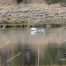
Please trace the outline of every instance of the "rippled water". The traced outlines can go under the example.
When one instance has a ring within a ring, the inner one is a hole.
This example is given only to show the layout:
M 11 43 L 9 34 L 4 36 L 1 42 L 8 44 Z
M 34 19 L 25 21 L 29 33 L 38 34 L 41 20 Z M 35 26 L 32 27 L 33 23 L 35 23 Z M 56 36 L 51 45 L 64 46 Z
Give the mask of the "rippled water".
M 2 66 L 6 66 L 4 65 L 9 66 L 21 66 L 25 64 L 29 65 L 32 64 L 36 65 L 37 63 L 37 66 L 38 66 L 40 65 L 40 61 L 43 55 L 44 54 L 49 43 L 58 44 L 59 45 L 60 43 L 60 45 L 64 42 L 66 42 L 66 28 L 55 28 L 57 29 L 53 28 L 55 29 L 50 28 L 52 29 L 48 28 L 28 28 L 26 29 L 4 29 L 0 30 L 0 65 Z M 32 58 L 31 57 L 35 58 L 34 60 L 33 58 L 32 62 L 29 62 L 32 61 L 31 60 Z M 23 60 L 26 58 L 27 58 L 26 61 Z M 27 53 L 27 56 L 24 54 Z M 30 60 L 30 61 L 28 62 L 27 60 Z M 29 50 L 28 51 L 28 52 L 25 51 Z M 32 53 L 31 54 L 31 55 L 28 54 Z M 33 63 L 32 63 L 33 62 L 35 62 Z

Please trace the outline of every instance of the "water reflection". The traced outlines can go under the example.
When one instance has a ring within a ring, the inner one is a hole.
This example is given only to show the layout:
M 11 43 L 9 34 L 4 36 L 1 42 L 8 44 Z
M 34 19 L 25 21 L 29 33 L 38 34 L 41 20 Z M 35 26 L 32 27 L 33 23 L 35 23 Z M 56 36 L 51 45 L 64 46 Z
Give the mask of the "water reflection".
M 56 43 L 50 43 L 48 44 L 44 55 L 43 54 L 43 59 L 42 62 L 43 60 L 43 65 L 51 65 L 49 66 L 56 65 L 66 65 L 66 59 L 64 55 L 65 53 L 66 55 L 66 42 L 62 43 L 60 45 Z
M 34 35 L 41 33 L 44 33 L 42 34 L 46 33 L 46 29 L 42 28 L 31 28 L 31 34 Z
M 52 65 L 59 64 L 60 60 L 59 62 L 59 59 L 63 59 L 63 57 L 64 59 L 63 54 L 66 53 L 66 44 L 65 46 L 66 42 L 65 43 L 66 39 L 66 29 L 62 28 L 53 29 L 45 28 L 31 28 L 29 29 L 25 29 L 21 30 L 23 29 L 11 30 L 13 29 L 7 30 L 0 30 L 0 66 L 6 66 L 4 65 L 9 66 L 26 66 L 24 65 L 29 66 L 27 65 L 32 66 L 36 66 L 36 65 L 38 66 L 38 58 L 39 56 L 39 65 L 47 65 L 47 64 L 51 66 Z M 38 56 L 38 48 L 39 46 L 39 51 L 40 55 Z M 64 64 L 66 64 L 65 61 Z
M 27 48 L 26 48 L 24 52 L 24 65 L 28 66 L 27 65 L 29 66 L 34 65 L 35 65 L 36 61 L 36 54 L 31 50 L 33 49 Z
M 31 28 L 31 33 L 32 35 L 36 35 L 37 31 L 37 29 L 35 28 Z

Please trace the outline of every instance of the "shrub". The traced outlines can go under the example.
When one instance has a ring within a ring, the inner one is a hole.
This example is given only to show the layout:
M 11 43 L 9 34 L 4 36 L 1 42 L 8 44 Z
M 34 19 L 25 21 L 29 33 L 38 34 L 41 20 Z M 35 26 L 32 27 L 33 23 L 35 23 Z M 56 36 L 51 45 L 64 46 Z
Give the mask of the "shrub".
M 66 0 L 45 0 L 46 2 L 46 3 L 50 4 L 59 3 L 65 3 L 66 1 Z

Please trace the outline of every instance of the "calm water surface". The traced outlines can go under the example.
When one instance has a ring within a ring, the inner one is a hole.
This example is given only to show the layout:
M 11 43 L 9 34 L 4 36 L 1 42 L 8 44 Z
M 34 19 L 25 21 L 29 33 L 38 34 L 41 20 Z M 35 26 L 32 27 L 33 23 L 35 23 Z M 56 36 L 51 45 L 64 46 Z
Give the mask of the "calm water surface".
M 24 46 L 26 46 L 26 48 L 28 48 L 28 46 L 30 46 L 30 48 L 33 50 L 33 52 L 35 52 L 36 55 L 36 61 L 35 62 L 36 62 L 36 64 L 39 64 L 39 61 L 38 60 L 39 60 L 39 56 L 41 57 L 43 53 L 46 50 L 46 47 L 47 47 L 48 43 L 57 43 L 57 44 L 61 44 L 66 41 L 66 28 L 54 28 L 53 30 L 52 28 L 2 29 L 0 30 L 0 55 L 1 55 L 0 57 L 2 56 L 3 58 L 1 59 L 1 58 L 0 58 L 0 64 L 1 64 L 1 66 L 5 66 L 5 64 L 7 64 L 7 66 L 8 66 L 12 64 L 12 66 L 17 66 L 14 63 L 17 63 L 15 62 L 13 63 L 12 61 L 13 61 L 14 58 L 15 58 L 21 54 L 21 51 L 20 50 L 15 54 L 15 56 L 14 56 L 15 51 L 20 44 L 20 46 L 23 46 L 22 48 L 25 49 L 25 47 Z M 27 54 L 28 58 L 31 58 L 29 57 L 29 54 Z M 2 55 L 5 55 L 5 56 L 2 56 Z M 5 58 L 5 56 L 7 57 Z M 4 57 L 5 59 L 3 59 Z M 39 47 L 39 49 L 38 48 Z M 38 50 L 40 50 L 38 51 Z M 40 52 L 38 53 L 38 52 Z M 4 60 L 6 60 L 4 61 Z M 6 61 L 8 61 L 6 62 Z M 7 62 L 9 62 L 7 63 Z M 3 60 L 2 59 L 3 59 Z M 10 63 L 10 64 L 9 64 Z

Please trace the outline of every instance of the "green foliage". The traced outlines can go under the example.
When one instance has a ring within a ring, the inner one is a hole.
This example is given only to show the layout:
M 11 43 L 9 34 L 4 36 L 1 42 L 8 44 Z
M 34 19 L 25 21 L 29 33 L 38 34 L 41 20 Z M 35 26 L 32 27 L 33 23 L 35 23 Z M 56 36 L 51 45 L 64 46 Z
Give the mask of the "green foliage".
M 18 5 L 19 4 L 22 2 L 23 3 L 29 3 L 33 0 L 16 0 Z
M 23 0 L 24 3 L 29 3 L 33 0 Z
M 45 3 L 52 4 L 61 2 L 62 3 L 66 2 L 66 0 L 44 0 L 47 2 Z

